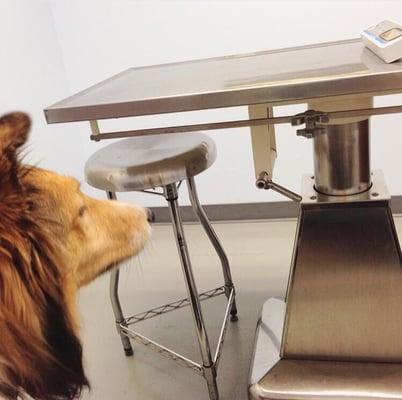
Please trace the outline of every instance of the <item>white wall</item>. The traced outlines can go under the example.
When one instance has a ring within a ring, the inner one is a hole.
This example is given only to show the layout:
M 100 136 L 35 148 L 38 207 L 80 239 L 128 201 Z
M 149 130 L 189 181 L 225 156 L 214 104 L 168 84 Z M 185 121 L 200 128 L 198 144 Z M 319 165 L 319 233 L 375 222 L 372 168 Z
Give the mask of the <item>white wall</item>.
M 17 110 L 28 112 L 33 120 L 33 125 L 27 157 L 27 161 L 64 173 L 80 176 L 82 167 L 80 163 L 84 156 L 81 143 L 84 139 L 71 134 L 71 126 L 47 126 L 42 112 L 44 105 L 68 95 L 67 82 L 59 44 L 57 40 L 50 6 L 47 1 L 33 0 L 0 0 L 0 13 L 1 17 L 0 30 L 1 45 L 0 50 L 0 114 L 10 111 Z
M 27 67 L 20 74 L 10 69 L 7 79 L 17 85 L 21 96 L 14 98 L 23 104 L 24 86 L 19 83 L 21 79 L 31 85 L 28 96 L 42 130 L 43 120 L 39 109 L 55 101 L 130 67 L 292 46 L 355 37 L 361 29 L 385 18 L 402 21 L 402 1 L 206 1 L 50 0 L 56 34 L 50 26 L 48 9 L 45 2 L 35 0 L 17 1 L 4 1 L 18 14 L 16 4 L 24 4 L 25 12 L 32 12 L 32 17 L 15 37 L 30 57 Z M 257 202 L 283 199 L 274 193 L 257 190 L 254 186 L 250 141 L 247 128 L 210 133 L 217 142 L 219 155 L 216 165 L 198 178 L 201 198 L 204 203 Z M 100 144 L 91 143 L 88 138 L 89 131 L 86 123 L 50 125 L 34 149 L 43 153 L 48 163 L 59 170 L 66 171 L 83 179 L 82 170 L 85 160 Z M 373 168 L 383 168 L 392 194 L 402 194 L 402 180 L 399 175 L 400 155 L 402 148 L 402 116 L 390 116 L 373 118 L 372 151 Z M 283 125 L 277 129 L 279 156 L 275 173 L 278 182 L 294 190 L 299 190 L 301 173 L 312 171 L 311 141 L 296 137 L 293 129 Z M 247 116 L 244 108 L 188 114 L 185 118 L 176 115 L 144 118 L 129 121 L 131 127 L 149 126 L 151 122 L 160 125 L 167 123 L 195 122 L 201 120 L 243 118 Z M 137 195 L 122 196 L 149 205 L 163 204 L 161 198 Z M 108 129 L 127 125 L 127 120 L 102 124 Z M 402 96 L 395 96 L 391 99 L 378 100 L 377 104 L 402 102 Z M 41 39 L 30 38 L 32 45 L 24 45 L 24 32 Z M 300 107 L 278 112 L 296 112 Z M 64 73 L 67 79 L 68 91 L 63 81 Z M 11 24 L 18 20 L 18 15 L 14 15 Z M 52 149 L 48 143 L 49 136 L 52 140 Z M 0 79 L 4 80 L 3 70 Z

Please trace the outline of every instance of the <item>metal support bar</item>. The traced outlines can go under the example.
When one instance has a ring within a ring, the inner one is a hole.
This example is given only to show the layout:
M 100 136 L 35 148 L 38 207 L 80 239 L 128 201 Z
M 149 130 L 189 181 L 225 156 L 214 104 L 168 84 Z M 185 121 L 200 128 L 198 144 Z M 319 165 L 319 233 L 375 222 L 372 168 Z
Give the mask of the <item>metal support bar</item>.
M 125 326 L 121 324 L 121 332 L 126 336 L 137 341 L 142 344 L 146 346 L 160 354 L 176 362 L 182 366 L 192 369 L 193 371 L 202 376 L 203 376 L 203 367 L 199 364 L 183 356 L 164 346 Z
M 275 125 L 263 125 L 250 127 L 250 134 L 252 149 L 254 166 L 254 170 L 256 178 L 263 172 L 267 173 L 272 180 L 273 176 L 273 172 L 277 155 L 277 151 L 275 129 Z M 248 105 L 248 112 L 250 120 L 261 118 L 270 118 L 274 116 L 274 110 L 272 104 L 260 104 Z
M 271 189 L 295 202 L 299 202 L 302 200 L 302 196 L 276 183 L 271 180 L 266 172 L 262 172 L 264 173 L 261 173 L 256 182 L 256 186 L 260 189 L 267 189 L 265 190 Z
M 125 321 L 123 313 L 118 294 L 119 274 L 119 268 L 113 268 L 110 275 L 110 280 L 109 291 L 113 312 L 115 317 L 116 327 L 121 339 L 125 354 L 129 356 L 133 355 L 133 349 L 131 345 L 130 341 L 127 337 L 123 335 L 121 327 L 125 325 Z M 106 192 L 108 200 L 117 200 L 116 193 L 108 191 Z
M 155 190 L 140 190 L 140 192 L 149 194 L 163 196 L 164 198 L 164 194 L 160 192 L 158 192 Z
M 201 224 L 213 246 L 221 262 L 226 290 L 226 295 L 229 300 L 231 290 L 234 288 L 230 268 L 229 261 L 219 240 L 213 228 L 210 223 L 208 218 L 199 200 L 194 178 L 191 177 L 187 179 L 187 186 L 191 205 Z M 233 306 L 231 310 L 232 321 L 238 321 L 237 312 L 237 308 L 235 300 L 233 300 Z
M 200 304 L 198 292 L 193 273 L 181 218 L 178 201 L 177 184 L 169 184 L 164 187 L 165 198 L 168 202 L 171 215 L 173 230 L 179 255 L 188 295 L 189 301 L 192 311 L 192 315 L 197 337 L 203 365 L 204 375 L 207 384 L 210 400 L 219 400 L 219 395 L 216 380 L 216 370 L 212 359 L 210 346 Z
M 163 192 L 159 192 L 155 190 L 155 188 L 151 189 L 153 190 L 145 189 L 138 191 L 140 192 L 155 195 L 157 195 L 165 197 L 165 193 Z M 183 181 L 182 180 L 178 182 L 177 186 L 177 190 L 179 189 Z
M 276 183 L 271 180 L 267 184 L 266 188 L 264 189 L 271 189 L 284 196 L 289 198 L 290 199 L 295 202 L 300 202 L 303 198 L 298 194 Z
M 149 135 L 153 135 L 199 131 L 215 130 L 222 129 L 268 125 L 291 123 L 295 116 L 284 116 L 277 117 L 230 121 L 177 126 L 144 129 L 91 134 L 90 138 L 97 141 L 107 139 L 123 138 Z M 402 113 L 402 105 L 391 106 L 371 108 L 350 110 L 333 111 L 323 113 L 328 119 L 328 121 L 341 118 L 381 115 Z
M 97 120 L 90 120 L 90 128 L 92 133 L 91 138 L 91 140 L 98 141 L 100 140 L 100 136 L 101 134 L 98 122 Z
M 126 318 L 119 326 L 119 330 L 125 337 L 130 338 L 148 347 L 159 354 L 176 362 L 180 365 L 188 368 L 200 375 L 205 377 L 205 370 L 203 366 L 190 359 L 187 358 L 147 337 L 138 332 L 133 330 L 130 326 L 143 321 L 157 315 L 160 315 L 189 305 L 188 300 L 184 305 L 183 300 L 161 306 L 149 311 L 151 312 L 180 303 L 182 304 L 173 309 L 169 309 L 147 318 L 143 318 L 138 320 L 134 320 L 138 315 Z M 229 317 L 235 298 L 235 292 L 233 287 L 230 293 L 225 312 L 216 349 L 213 360 L 213 365 L 216 372 L 222 351 L 226 333 Z M 223 286 L 200 294 L 200 300 L 206 300 L 226 293 Z
M 132 325 L 145 320 L 150 319 L 163 314 L 185 307 L 190 305 L 189 298 L 185 298 L 177 301 L 160 306 L 134 315 L 126 318 L 125 321 L 127 325 Z M 225 294 L 225 286 L 222 286 L 199 294 L 199 300 L 202 301 Z
M 217 346 L 214 357 L 213 361 L 217 370 L 219 363 L 222 351 L 226 333 L 229 317 L 231 313 L 232 308 L 235 301 L 235 293 L 234 288 L 232 288 L 229 296 L 223 322 L 220 333 Z

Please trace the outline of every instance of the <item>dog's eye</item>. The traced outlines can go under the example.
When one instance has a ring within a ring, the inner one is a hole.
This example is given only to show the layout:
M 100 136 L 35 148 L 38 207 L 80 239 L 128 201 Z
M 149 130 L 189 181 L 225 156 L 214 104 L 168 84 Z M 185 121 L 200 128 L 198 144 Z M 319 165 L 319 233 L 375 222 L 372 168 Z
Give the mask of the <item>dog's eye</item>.
M 81 206 L 79 210 L 79 216 L 82 217 L 86 211 L 87 211 L 88 207 L 84 205 L 85 206 Z

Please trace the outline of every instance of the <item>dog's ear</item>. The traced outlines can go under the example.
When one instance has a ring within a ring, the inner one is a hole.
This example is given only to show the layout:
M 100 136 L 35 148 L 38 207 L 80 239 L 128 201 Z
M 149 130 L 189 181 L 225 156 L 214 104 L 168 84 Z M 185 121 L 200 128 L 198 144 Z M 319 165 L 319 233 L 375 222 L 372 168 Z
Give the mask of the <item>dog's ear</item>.
M 26 114 L 18 112 L 7 114 L 0 118 L 0 183 L 3 188 L 9 185 L 18 185 L 18 173 L 17 150 L 26 142 L 30 126 L 30 119 Z
M 15 112 L 4 115 L 0 119 L 0 138 L 1 148 L 2 152 L 5 148 L 13 148 L 14 150 L 19 147 L 26 142 L 31 123 L 30 124 L 30 119 L 27 114 L 20 112 Z

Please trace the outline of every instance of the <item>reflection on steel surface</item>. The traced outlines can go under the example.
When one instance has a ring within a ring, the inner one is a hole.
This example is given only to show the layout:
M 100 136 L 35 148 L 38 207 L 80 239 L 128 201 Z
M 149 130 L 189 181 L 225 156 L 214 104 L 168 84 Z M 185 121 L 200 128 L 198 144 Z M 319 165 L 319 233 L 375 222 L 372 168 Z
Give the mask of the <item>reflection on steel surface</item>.
M 47 108 L 45 112 L 48 123 L 78 121 L 144 115 L 246 105 L 262 103 L 294 103 L 313 98 L 366 93 L 374 95 L 402 91 L 402 62 L 386 64 L 362 44 L 361 39 L 353 39 L 334 42 L 240 55 L 130 69 Z

